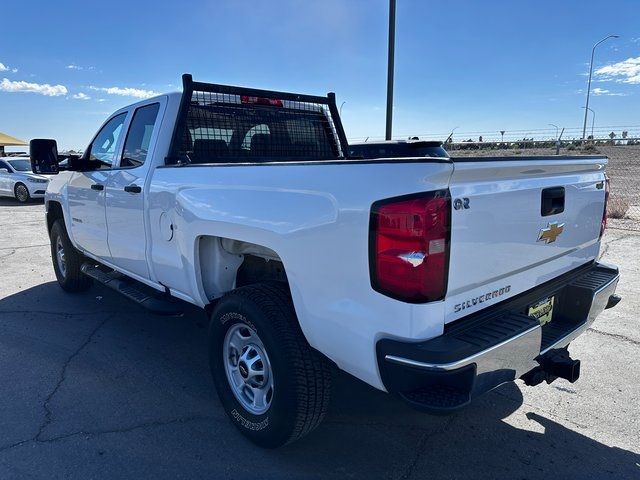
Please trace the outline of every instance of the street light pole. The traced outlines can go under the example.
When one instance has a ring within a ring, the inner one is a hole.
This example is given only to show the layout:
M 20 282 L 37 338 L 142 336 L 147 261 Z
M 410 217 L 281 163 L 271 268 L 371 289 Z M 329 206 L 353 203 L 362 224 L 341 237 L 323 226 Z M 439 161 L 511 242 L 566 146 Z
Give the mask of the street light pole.
M 588 87 L 586 99 L 585 112 L 583 128 L 583 132 L 582 139 L 585 140 L 586 134 L 587 119 L 589 107 L 589 100 L 592 77 L 593 66 L 595 50 L 597 46 L 610 38 L 619 38 L 619 35 L 610 35 L 595 43 L 592 49 L 590 65 L 590 69 L 588 81 Z
M 394 73 L 395 34 L 396 0 L 390 0 L 389 5 L 389 27 L 388 50 L 388 65 L 387 88 L 386 124 L 386 129 L 385 140 L 391 140 L 392 134 L 393 95 Z
M 444 143 L 446 144 L 450 141 L 448 140 L 452 140 L 453 135 L 455 131 L 455 130 L 459 128 L 459 126 L 457 126 L 453 128 L 451 132 L 447 138 Z
M 342 116 L 342 108 L 346 102 L 347 101 L 343 101 L 340 106 L 339 110 L 339 114 L 341 118 Z
M 547 124 L 554 127 L 555 127 L 556 131 L 556 140 L 558 137 L 559 127 L 557 125 L 553 124 Z
M 588 107 L 586 107 L 586 110 L 590 111 L 592 114 L 592 124 L 591 133 L 592 141 L 594 138 L 594 133 L 595 115 L 595 111 L 592 109 Z M 581 107 L 584 108 L 585 108 L 585 107 Z

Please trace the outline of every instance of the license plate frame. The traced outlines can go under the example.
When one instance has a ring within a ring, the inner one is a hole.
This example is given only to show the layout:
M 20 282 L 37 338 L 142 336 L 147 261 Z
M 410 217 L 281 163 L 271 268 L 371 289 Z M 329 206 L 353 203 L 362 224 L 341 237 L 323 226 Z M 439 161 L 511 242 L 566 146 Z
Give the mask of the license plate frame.
M 552 295 L 532 304 L 527 307 L 527 315 L 534 318 L 543 326 L 551 322 L 553 318 L 553 314 L 555 303 L 555 297 L 556 296 Z

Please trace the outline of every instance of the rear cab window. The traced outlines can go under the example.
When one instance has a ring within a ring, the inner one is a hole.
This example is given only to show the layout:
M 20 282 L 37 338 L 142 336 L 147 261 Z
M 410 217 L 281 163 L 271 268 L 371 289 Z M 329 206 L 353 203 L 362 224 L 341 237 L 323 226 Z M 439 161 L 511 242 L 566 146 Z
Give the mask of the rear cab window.
M 216 163 L 258 163 L 300 161 L 314 161 L 338 159 L 342 157 L 327 105 L 205 92 L 194 92 L 188 110 L 178 152 L 179 160 L 197 164 Z

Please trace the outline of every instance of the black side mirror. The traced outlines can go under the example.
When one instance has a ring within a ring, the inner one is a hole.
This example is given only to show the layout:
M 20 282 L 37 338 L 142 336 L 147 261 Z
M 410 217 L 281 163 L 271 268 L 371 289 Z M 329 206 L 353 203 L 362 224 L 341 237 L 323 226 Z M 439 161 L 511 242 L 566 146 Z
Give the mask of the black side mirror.
M 57 142 L 51 139 L 32 139 L 30 142 L 30 156 L 32 171 L 38 174 L 58 174 L 59 172 Z

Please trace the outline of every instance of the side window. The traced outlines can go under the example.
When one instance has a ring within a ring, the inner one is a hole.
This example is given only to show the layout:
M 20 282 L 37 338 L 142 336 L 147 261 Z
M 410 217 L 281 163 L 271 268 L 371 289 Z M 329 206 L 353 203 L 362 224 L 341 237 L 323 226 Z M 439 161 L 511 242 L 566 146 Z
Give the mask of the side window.
M 147 156 L 150 142 L 159 109 L 159 103 L 148 105 L 138 108 L 135 112 L 128 131 L 120 164 L 121 167 L 137 167 L 143 165 Z
M 9 167 L 5 162 L 1 161 L 0 162 L 0 173 L 10 173 L 11 171 Z
M 126 113 L 122 113 L 111 119 L 100 131 L 94 140 L 90 148 L 90 160 L 100 162 L 100 169 L 110 169 L 114 162 L 118 140 L 122 132 L 124 121 L 126 117 Z

